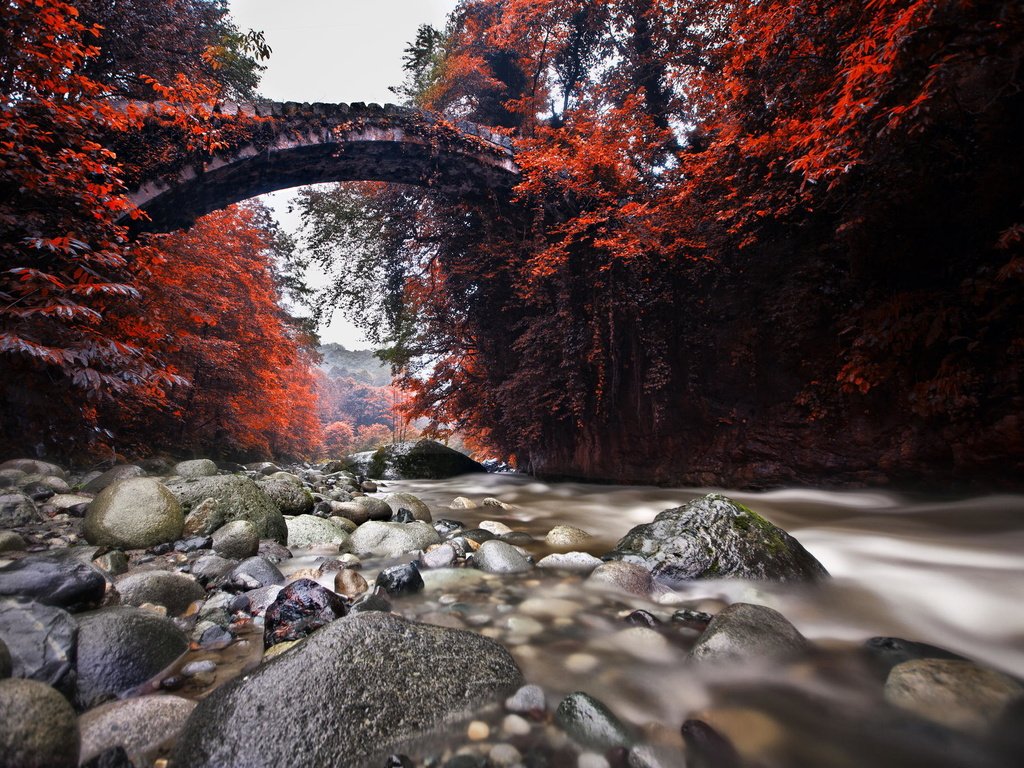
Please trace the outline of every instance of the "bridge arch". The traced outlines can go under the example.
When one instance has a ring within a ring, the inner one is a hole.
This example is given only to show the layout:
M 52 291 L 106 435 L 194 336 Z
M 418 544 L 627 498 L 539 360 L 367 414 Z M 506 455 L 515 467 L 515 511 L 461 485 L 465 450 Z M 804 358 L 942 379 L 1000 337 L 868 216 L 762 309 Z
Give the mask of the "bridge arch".
M 171 175 L 141 180 L 130 193 L 131 201 L 150 217 L 133 223 L 135 231 L 166 232 L 189 226 L 202 215 L 239 201 L 277 190 L 325 182 L 350 181 L 380 181 L 430 187 L 461 196 L 485 195 L 496 190 L 508 190 L 519 180 L 510 139 L 468 122 L 450 123 L 429 112 L 390 105 L 362 104 L 301 104 L 289 102 L 252 105 L 220 104 L 214 110 L 219 121 L 257 121 L 262 138 L 187 164 Z

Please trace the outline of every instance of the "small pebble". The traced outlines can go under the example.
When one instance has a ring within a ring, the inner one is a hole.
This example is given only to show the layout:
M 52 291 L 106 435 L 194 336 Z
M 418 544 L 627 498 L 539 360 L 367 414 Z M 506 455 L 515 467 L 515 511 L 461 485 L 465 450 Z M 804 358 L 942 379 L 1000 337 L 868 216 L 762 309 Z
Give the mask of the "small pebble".
M 592 752 L 584 752 L 579 755 L 577 762 L 577 768 L 610 768 L 610 764 L 604 756 L 600 754 Z
M 505 735 L 512 736 L 522 736 L 526 735 L 530 732 L 531 728 L 529 721 L 516 714 L 509 714 L 502 720 L 502 731 Z
M 599 662 L 598 658 L 592 655 L 584 653 L 572 653 L 565 659 L 564 666 L 567 671 L 577 674 L 584 674 L 592 671 L 598 666 Z
M 518 750 L 510 744 L 504 743 L 500 743 L 493 746 L 488 753 L 488 757 L 491 763 L 497 766 L 511 766 L 515 765 L 521 761 L 522 756 Z
M 490 728 L 485 722 L 476 720 L 471 722 L 467 730 L 467 737 L 473 741 L 481 741 L 487 739 L 490 734 Z
M 186 677 L 194 677 L 201 674 L 208 673 L 215 673 L 217 668 L 216 663 L 211 660 L 200 660 L 187 663 L 181 670 L 181 674 Z

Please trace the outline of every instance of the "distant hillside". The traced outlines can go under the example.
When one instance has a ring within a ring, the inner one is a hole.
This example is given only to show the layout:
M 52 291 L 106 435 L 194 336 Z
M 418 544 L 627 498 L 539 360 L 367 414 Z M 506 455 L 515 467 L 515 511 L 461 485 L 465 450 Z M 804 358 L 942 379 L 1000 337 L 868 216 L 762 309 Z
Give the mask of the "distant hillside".
M 390 367 L 379 360 L 371 350 L 349 350 L 340 344 L 332 343 L 320 346 L 318 350 L 323 358 L 320 367 L 330 378 L 351 378 L 357 381 L 379 387 L 389 385 L 392 377 Z

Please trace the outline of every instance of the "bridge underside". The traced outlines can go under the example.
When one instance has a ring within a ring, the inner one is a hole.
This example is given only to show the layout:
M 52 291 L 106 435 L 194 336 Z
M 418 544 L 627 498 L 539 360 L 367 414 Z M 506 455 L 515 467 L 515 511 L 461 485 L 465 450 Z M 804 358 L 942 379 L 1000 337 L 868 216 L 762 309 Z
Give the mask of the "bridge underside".
M 318 183 L 348 181 L 376 181 L 430 187 L 447 194 L 474 197 L 510 189 L 517 179 L 506 164 L 471 162 L 463 152 L 440 150 L 425 142 L 371 140 L 328 144 L 301 145 L 283 149 L 258 151 L 250 147 L 240 153 L 241 158 L 228 162 L 215 161 L 202 170 L 189 169 L 175 185 L 149 185 L 135 194 L 135 201 L 150 217 L 148 221 L 138 221 L 134 227 L 138 231 L 167 232 L 189 226 L 202 215 L 240 201 L 278 190 Z

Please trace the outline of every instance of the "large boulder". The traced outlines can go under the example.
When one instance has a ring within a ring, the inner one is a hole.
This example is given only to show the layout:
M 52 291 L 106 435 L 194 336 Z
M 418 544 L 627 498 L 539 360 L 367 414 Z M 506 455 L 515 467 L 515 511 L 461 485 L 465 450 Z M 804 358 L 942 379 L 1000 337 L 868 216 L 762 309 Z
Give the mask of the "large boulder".
M 117 606 L 84 614 L 78 617 L 79 627 L 76 703 L 85 710 L 135 688 L 165 669 L 188 649 L 188 638 L 171 620 L 137 608 Z
M 411 523 L 397 523 L 370 521 L 359 526 L 351 536 L 349 543 L 353 552 L 385 557 L 397 556 L 407 552 L 425 549 L 432 544 L 440 543 L 440 537 L 431 525 L 418 521 Z
M 714 617 L 691 650 L 690 655 L 692 659 L 724 664 L 758 660 L 781 661 L 798 657 L 811 649 L 810 643 L 782 614 L 766 606 L 744 603 L 734 603 L 725 608 Z
M 168 482 L 167 487 L 187 513 L 210 498 L 214 499 L 217 507 L 217 525 L 241 519 L 250 521 L 255 527 L 260 538 L 272 538 L 284 544 L 287 539 L 287 529 L 283 516 L 272 500 L 249 478 L 241 475 L 222 475 L 190 478 Z
M 79 550 L 88 548 L 71 548 L 31 555 L 0 568 L 0 596 L 18 596 L 27 597 L 45 604 L 65 608 L 72 611 L 96 606 L 102 601 L 106 587 L 106 578 L 98 569 L 79 559 Z
M 78 764 L 80 738 L 77 718 L 68 701 L 50 686 L 31 680 L 10 679 L 0 681 L 0 768 L 75 768 Z
M 656 580 L 669 586 L 692 579 L 729 577 L 778 581 L 810 581 L 827 577 L 827 571 L 796 539 L 744 506 L 720 494 L 709 494 L 679 507 L 663 511 L 650 523 L 634 527 L 604 559 L 638 563 L 651 570 Z
M 181 506 L 172 494 L 159 482 L 150 478 L 134 478 L 115 482 L 103 490 L 89 506 L 85 519 L 84 532 L 86 540 L 93 544 L 126 549 L 140 549 L 175 540 L 182 534 L 184 518 Z
M 196 459 L 177 463 L 174 467 L 174 473 L 183 478 L 205 477 L 216 476 L 218 473 L 218 469 L 215 463 L 209 459 Z
M 522 684 L 521 673 L 506 650 L 492 641 L 472 633 L 408 622 L 390 614 L 371 612 L 336 620 L 298 645 L 245 677 L 223 686 L 198 704 L 172 754 L 172 765 L 258 768 L 285 765 L 336 765 L 340 758 L 351 768 L 383 765 L 386 758 L 412 743 L 471 715 L 484 706 L 498 701 Z
M 76 655 L 78 627 L 71 615 L 59 608 L 44 605 L 26 598 L 0 598 L 0 640 L 6 647 L 11 663 L 11 673 L 14 677 L 32 679 L 54 687 L 67 694 L 74 690 L 74 664 Z
M 416 442 L 403 442 L 381 447 L 375 451 L 354 454 L 348 457 L 348 466 L 354 472 L 371 477 L 386 479 L 442 479 L 470 473 L 483 473 L 487 470 L 480 464 L 464 454 L 435 441 L 424 439 Z

